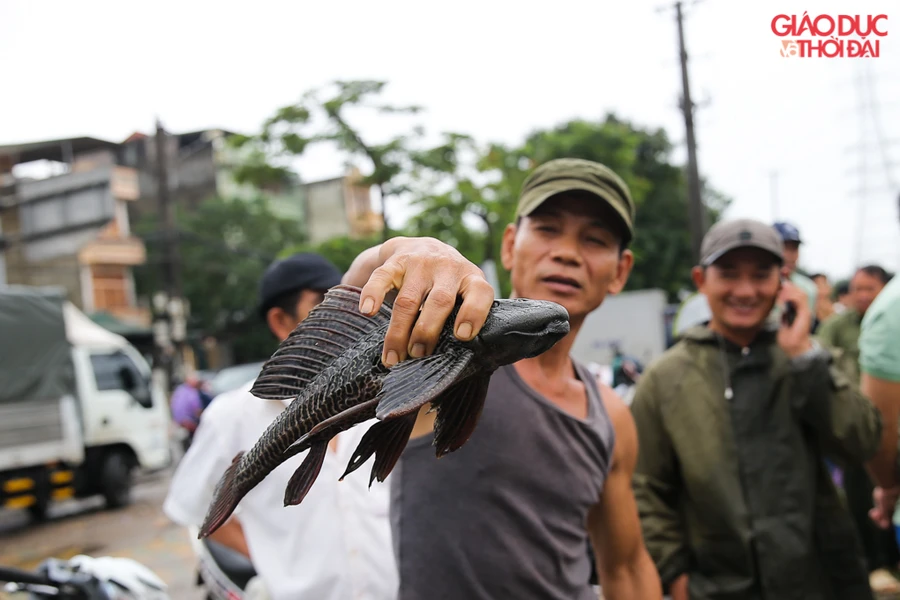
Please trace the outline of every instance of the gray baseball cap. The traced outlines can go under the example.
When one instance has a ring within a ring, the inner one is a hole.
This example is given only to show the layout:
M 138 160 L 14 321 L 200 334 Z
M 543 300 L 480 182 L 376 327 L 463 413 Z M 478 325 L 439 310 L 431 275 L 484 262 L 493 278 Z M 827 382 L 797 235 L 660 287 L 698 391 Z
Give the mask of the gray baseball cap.
M 763 222 L 751 219 L 735 219 L 737 220 L 721 221 L 712 226 L 705 235 L 701 245 L 700 266 L 709 266 L 728 252 L 740 248 L 750 247 L 757 248 L 771 253 L 782 264 L 784 260 L 783 253 L 783 242 L 779 233 L 771 226 Z

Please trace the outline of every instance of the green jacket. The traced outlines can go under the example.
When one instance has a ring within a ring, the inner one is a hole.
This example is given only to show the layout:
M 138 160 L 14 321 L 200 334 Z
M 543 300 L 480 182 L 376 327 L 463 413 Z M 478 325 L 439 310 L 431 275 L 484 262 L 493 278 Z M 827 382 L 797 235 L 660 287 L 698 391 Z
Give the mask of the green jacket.
M 687 330 L 679 341 L 647 369 L 639 381 L 632 406 L 640 444 L 634 484 L 645 541 L 665 586 L 682 573 L 688 573 L 691 600 L 803 600 L 872 598 L 861 550 L 850 516 L 843 507 L 822 457 L 827 453 L 859 462 L 870 458 L 877 449 L 881 432 L 880 414 L 834 365 L 826 351 L 792 360 L 777 346 L 775 331 L 764 331 L 744 350 L 720 338 L 703 325 Z
M 833 350 L 836 356 L 836 363 L 857 387 L 860 381 L 859 356 L 859 340 L 861 329 L 862 316 L 855 309 L 848 309 L 842 313 L 834 315 L 823 322 L 816 334 L 817 339 L 825 346 Z
M 791 274 L 790 280 L 806 294 L 810 309 L 810 313 L 815 320 L 818 294 L 818 289 L 814 281 L 805 275 L 796 271 Z

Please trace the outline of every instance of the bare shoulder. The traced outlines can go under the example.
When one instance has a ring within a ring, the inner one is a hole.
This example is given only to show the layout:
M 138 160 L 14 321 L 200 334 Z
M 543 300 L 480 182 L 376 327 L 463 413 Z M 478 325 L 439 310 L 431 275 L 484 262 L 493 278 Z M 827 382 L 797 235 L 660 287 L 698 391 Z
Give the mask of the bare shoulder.
M 636 462 L 638 445 L 636 428 L 631 411 L 619 395 L 610 386 L 598 381 L 597 383 L 601 398 L 615 433 L 615 440 L 613 464 L 613 468 L 622 467 L 632 470 Z

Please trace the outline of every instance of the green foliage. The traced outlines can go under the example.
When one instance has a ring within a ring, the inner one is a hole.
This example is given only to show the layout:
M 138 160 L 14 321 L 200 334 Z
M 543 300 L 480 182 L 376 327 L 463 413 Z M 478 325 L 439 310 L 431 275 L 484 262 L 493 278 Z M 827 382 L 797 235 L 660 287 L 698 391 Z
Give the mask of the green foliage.
M 261 198 L 251 201 L 212 198 L 201 204 L 193 213 L 178 212 L 176 219 L 183 291 L 190 304 L 190 327 L 192 332 L 232 342 L 236 361 L 257 360 L 270 356 L 277 342 L 255 312 L 258 282 L 266 267 L 284 248 L 301 240 L 303 235 L 295 221 L 279 218 L 270 211 L 265 200 Z M 134 270 L 138 295 L 151 295 L 155 290 L 164 289 L 162 275 L 164 244 L 155 215 L 140 220 L 134 227 L 135 233 L 144 239 L 148 250 L 148 262 Z
M 238 140 L 240 146 L 251 144 L 258 154 L 254 155 L 272 161 L 301 155 L 315 143 L 328 142 L 335 144 L 349 159 L 368 163 L 364 168 L 369 172 L 360 180 L 362 185 L 378 187 L 382 198 L 403 193 L 409 189 L 409 177 L 422 176 L 423 172 L 452 173 L 458 166 L 458 149 L 471 140 L 467 136 L 453 133 L 445 134 L 443 143 L 432 149 L 421 149 L 417 146 L 425 134 L 422 126 L 413 126 L 410 131 L 393 137 L 381 143 L 367 142 L 351 123 L 350 114 L 362 109 L 367 109 L 381 115 L 413 115 L 422 111 L 420 106 L 395 106 L 376 102 L 372 99 L 382 93 L 386 82 L 370 80 L 355 81 L 336 81 L 327 86 L 309 91 L 295 104 L 280 108 L 265 122 L 261 133 L 253 138 Z M 266 183 L 285 174 L 276 167 L 270 172 L 258 166 L 245 168 L 240 175 L 244 181 Z M 384 215 L 384 240 L 390 235 L 389 219 Z
M 477 167 L 491 183 L 479 186 L 466 179 L 458 180 L 450 192 L 439 194 L 418 194 L 414 205 L 421 211 L 409 224 L 412 234 L 433 236 L 448 242 L 455 241 L 458 249 L 476 263 L 488 257 L 498 259 L 503 228 L 515 219 L 515 207 L 524 180 L 534 167 L 553 159 L 567 157 L 587 159 L 603 163 L 618 173 L 627 183 L 637 206 L 636 235 L 631 247 L 636 256 L 635 267 L 629 280 L 628 289 L 661 288 L 674 300 L 679 290 L 690 285 L 690 270 L 693 265 L 688 219 L 686 179 L 682 168 L 672 163 L 670 157 L 672 147 L 663 130 L 648 130 L 609 115 L 601 122 L 575 120 L 546 131 L 535 131 L 518 147 L 491 144 L 479 156 Z M 710 222 L 715 222 L 728 201 L 721 194 L 707 188 L 703 192 L 710 211 Z M 481 231 L 472 231 L 460 223 L 463 214 L 475 215 L 482 226 Z M 501 290 L 506 296 L 510 291 L 508 273 L 499 268 Z
M 279 258 L 283 258 L 299 252 L 310 252 L 317 253 L 327 258 L 342 272 L 346 272 L 356 257 L 365 250 L 381 243 L 380 237 L 358 238 L 352 238 L 343 236 L 330 239 L 318 245 L 298 244 L 287 247 L 279 254 Z
M 240 164 L 234 166 L 231 171 L 233 179 L 239 184 L 251 185 L 259 190 L 277 190 L 295 181 L 295 175 L 289 167 L 277 165 L 270 162 L 264 152 L 258 148 L 252 148 Z

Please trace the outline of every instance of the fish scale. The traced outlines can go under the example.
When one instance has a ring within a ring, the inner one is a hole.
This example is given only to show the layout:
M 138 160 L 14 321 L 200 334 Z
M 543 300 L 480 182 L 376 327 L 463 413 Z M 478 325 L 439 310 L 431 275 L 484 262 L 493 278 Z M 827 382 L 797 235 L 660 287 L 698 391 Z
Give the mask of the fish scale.
M 341 285 L 329 290 L 324 299 L 279 347 L 263 367 L 250 393 L 263 400 L 292 400 L 248 451 L 238 453 L 220 480 L 200 534 L 203 539 L 225 522 L 242 498 L 280 464 L 300 452 L 309 451 L 285 489 L 285 505 L 300 504 L 318 477 L 330 438 L 349 428 L 377 417 L 358 445 L 341 480 L 375 455 L 369 482 L 385 480 L 401 455 L 412 432 L 419 409 L 429 402 L 437 412 L 434 425 L 436 456 L 459 449 L 474 432 L 484 402 L 490 377 L 500 366 L 542 354 L 569 333 L 568 312 L 557 303 L 520 299 L 496 300 L 479 334 L 469 341 L 459 341 L 453 334 L 459 302 L 446 321 L 432 355 L 406 360 L 388 369 L 381 361 L 384 339 L 392 314 L 391 307 L 381 306 L 373 317 L 359 313 L 359 288 Z
M 367 354 L 366 348 L 379 345 L 378 339 L 383 340 L 384 332 L 379 330 L 376 334 L 367 337 L 372 338 L 361 340 L 361 348 L 354 348 L 345 356 L 340 357 L 311 382 L 306 391 L 306 396 L 296 411 L 287 413 L 289 417 L 279 423 L 272 432 L 273 445 L 254 447 L 247 455 L 245 460 L 252 468 L 238 474 L 239 485 L 243 485 L 252 480 L 262 471 L 273 468 L 282 462 L 280 457 L 295 441 L 298 437 L 308 433 L 314 424 L 336 415 L 353 406 L 352 399 L 360 386 L 356 380 L 360 377 L 371 380 L 371 370 L 358 358 Z M 338 373 L 350 378 L 348 385 L 351 389 L 346 391 L 330 388 L 332 384 L 339 383 Z M 362 387 L 366 388 L 373 385 L 375 381 L 365 381 Z M 374 418 L 374 407 L 368 419 Z M 385 374 L 388 369 L 381 369 Z M 300 397 L 293 401 L 298 402 Z

